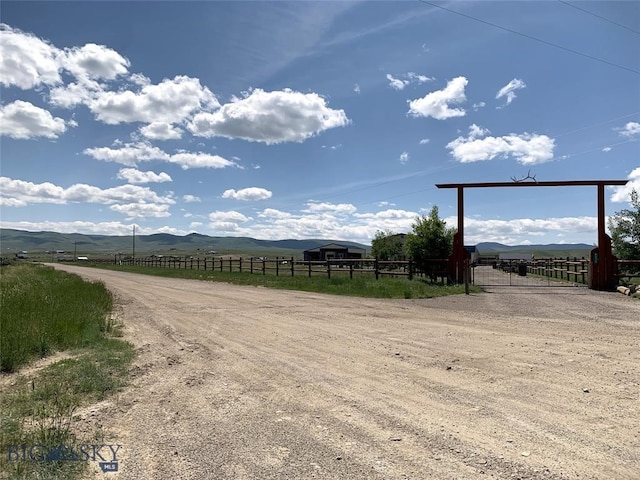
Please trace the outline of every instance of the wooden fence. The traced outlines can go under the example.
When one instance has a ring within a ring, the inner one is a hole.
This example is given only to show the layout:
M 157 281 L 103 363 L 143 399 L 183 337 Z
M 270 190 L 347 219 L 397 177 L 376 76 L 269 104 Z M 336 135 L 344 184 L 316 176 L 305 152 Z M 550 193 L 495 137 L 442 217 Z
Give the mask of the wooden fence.
M 433 282 L 448 283 L 448 259 L 432 260 L 427 272 L 418 270 L 413 261 L 384 261 L 373 258 L 361 259 L 334 259 L 323 261 L 304 261 L 289 257 L 245 257 L 231 256 L 196 258 L 190 257 L 162 256 L 140 257 L 136 258 L 116 256 L 114 260 L 100 260 L 100 263 L 107 262 L 122 265 L 148 267 L 228 272 L 241 272 L 266 275 L 271 274 L 278 276 L 325 276 L 329 279 L 333 276 L 344 276 L 371 275 L 378 279 L 383 276 L 414 278 L 428 278 Z M 529 260 L 525 262 L 514 261 L 493 262 L 493 267 L 510 270 L 514 273 L 518 273 L 521 265 L 525 263 L 527 274 L 584 284 L 588 283 L 589 259 L 573 257 L 562 258 Z M 616 275 L 623 283 L 640 277 L 640 260 L 618 260 L 618 271 Z M 99 260 L 92 260 L 93 264 Z
M 618 260 L 618 270 L 617 277 L 620 283 L 629 283 L 631 280 L 640 279 L 640 260 Z
M 563 259 L 559 258 L 534 260 L 528 262 L 527 267 L 527 272 L 536 275 L 541 275 L 550 278 L 572 282 L 585 284 L 588 282 L 589 260 L 583 257 L 579 259 L 575 257 L 572 259 L 568 257 Z
M 118 265 L 225 272 L 240 272 L 265 275 L 272 274 L 279 276 L 305 276 L 309 277 L 321 275 L 330 278 L 334 276 L 348 276 L 353 279 L 355 275 L 373 275 L 376 280 L 383 276 L 400 277 L 405 277 L 411 280 L 416 277 L 427 277 L 433 282 L 447 283 L 448 279 L 447 266 L 448 260 L 432 260 L 428 266 L 428 271 L 419 271 L 412 260 L 404 261 L 384 261 L 373 258 L 361 259 L 333 259 L 322 261 L 305 261 L 296 259 L 292 257 L 277 257 L 273 258 L 261 257 L 236 257 L 232 256 L 196 258 L 173 257 L 169 256 L 157 257 L 121 258 L 116 256 L 114 263 Z
M 525 262 L 516 261 L 504 262 L 497 262 L 497 268 L 507 269 L 513 272 L 519 272 L 520 266 L 524 263 L 526 267 L 527 274 L 531 274 L 554 279 L 567 281 L 575 283 L 588 284 L 589 260 L 585 258 L 568 258 L 557 258 L 549 259 L 529 260 Z M 632 279 L 640 278 L 640 260 L 618 260 L 618 271 L 615 276 L 622 282 L 627 282 Z

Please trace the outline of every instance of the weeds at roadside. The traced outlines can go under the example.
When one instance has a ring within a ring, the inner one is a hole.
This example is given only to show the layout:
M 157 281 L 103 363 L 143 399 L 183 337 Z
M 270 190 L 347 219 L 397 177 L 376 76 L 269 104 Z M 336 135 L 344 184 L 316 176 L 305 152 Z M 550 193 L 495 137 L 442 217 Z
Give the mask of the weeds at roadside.
M 56 351 L 66 350 L 71 356 L 50 365 L 33 374 L 16 374 L 0 387 L 0 449 L 0 479 L 77 479 L 87 468 L 88 462 L 78 458 L 78 446 L 93 442 L 101 433 L 79 433 L 77 412 L 80 407 L 101 400 L 118 391 L 126 384 L 128 368 L 134 357 L 133 347 L 128 343 L 113 337 L 122 336 L 122 324 L 111 315 L 112 297 L 102 284 L 82 282 L 79 277 L 40 266 L 26 265 L 2 270 L 1 287 L 2 320 L 0 327 L 2 338 L 2 370 L 14 372 L 29 360 Z M 51 331 L 60 327 L 68 336 L 61 339 Z M 32 300 L 45 302 L 45 308 L 34 306 Z

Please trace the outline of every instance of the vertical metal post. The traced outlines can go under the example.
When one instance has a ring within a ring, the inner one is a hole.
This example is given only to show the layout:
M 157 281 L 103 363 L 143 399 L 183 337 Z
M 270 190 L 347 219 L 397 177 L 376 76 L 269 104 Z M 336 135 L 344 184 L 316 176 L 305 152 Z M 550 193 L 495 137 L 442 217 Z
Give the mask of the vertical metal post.
M 459 251 L 457 257 L 463 269 L 465 268 L 465 263 L 464 234 L 464 189 L 461 185 L 457 189 L 458 214 L 457 223 L 457 229 L 459 236 Z M 463 274 L 464 277 L 464 271 Z
M 469 296 L 469 270 L 470 266 L 468 261 L 464 260 L 464 278 L 465 294 Z

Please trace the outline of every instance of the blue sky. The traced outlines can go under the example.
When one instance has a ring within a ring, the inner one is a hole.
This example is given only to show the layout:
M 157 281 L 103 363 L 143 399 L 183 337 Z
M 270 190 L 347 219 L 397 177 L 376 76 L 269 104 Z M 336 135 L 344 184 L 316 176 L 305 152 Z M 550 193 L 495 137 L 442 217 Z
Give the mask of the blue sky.
M 607 189 L 607 215 L 628 207 L 630 188 L 640 189 L 640 1 L 443 2 L 399 1 L 387 2 L 2 2 L 0 40 L 1 225 L 6 228 L 104 234 L 129 234 L 134 223 L 141 234 L 163 232 L 183 235 L 192 232 L 218 236 L 249 236 L 262 239 L 321 238 L 370 242 L 377 230 L 408 232 L 416 217 L 437 205 L 441 216 L 456 226 L 456 190 L 436 189 L 435 183 L 510 181 L 530 174 L 539 181 L 562 180 L 629 179 L 627 187 Z M 596 187 L 571 188 L 473 189 L 465 193 L 465 244 L 496 240 L 507 244 L 596 242 Z

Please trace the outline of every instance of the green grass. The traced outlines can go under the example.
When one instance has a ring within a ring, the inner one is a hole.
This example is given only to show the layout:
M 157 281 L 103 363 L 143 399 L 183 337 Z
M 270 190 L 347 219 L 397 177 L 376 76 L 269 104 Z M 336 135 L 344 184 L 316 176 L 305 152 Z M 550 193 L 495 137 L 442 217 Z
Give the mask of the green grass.
M 78 276 L 56 271 L 52 268 L 29 264 L 0 268 L 0 309 L 2 313 L 0 324 L 0 371 L 11 372 L 35 358 L 44 357 L 52 352 L 92 345 L 101 339 L 102 334 L 107 327 L 105 319 L 112 307 L 112 297 L 101 283 L 86 283 Z
M 421 278 L 414 279 L 382 277 L 378 280 L 371 274 L 355 274 L 353 279 L 349 278 L 348 271 L 332 270 L 332 275 L 330 279 L 320 273 L 315 273 L 309 278 L 303 271 L 297 272 L 295 276 L 291 276 L 290 270 L 284 266 L 278 277 L 273 271 L 264 275 L 258 273 L 179 269 L 156 267 L 138 267 L 101 264 L 95 266 L 101 268 L 171 278 L 180 278 L 229 283 L 239 285 L 261 286 L 270 288 L 296 290 L 328 294 L 380 298 L 429 298 L 447 295 L 464 293 L 464 285 L 447 285 L 435 284 Z M 479 287 L 470 285 L 470 291 L 476 293 L 481 291 Z
M 113 337 L 119 335 L 119 326 L 108 317 L 113 303 L 111 296 L 101 283 L 85 283 L 77 276 L 36 265 L 23 264 L 2 269 L 0 278 L 2 315 L 0 323 L 2 365 L 4 372 L 13 372 L 33 359 L 58 351 L 65 351 L 68 357 L 31 374 L 13 373 L 7 384 L 0 389 L 0 450 L 0 479 L 78 479 L 87 469 L 88 461 L 16 461 L 16 446 L 29 446 L 42 445 L 45 451 L 56 447 L 75 448 L 82 444 L 109 443 L 102 432 L 79 433 L 76 427 L 78 419 L 76 414 L 79 407 L 99 401 L 120 390 L 126 383 L 129 366 L 134 356 L 133 347 L 128 343 Z

